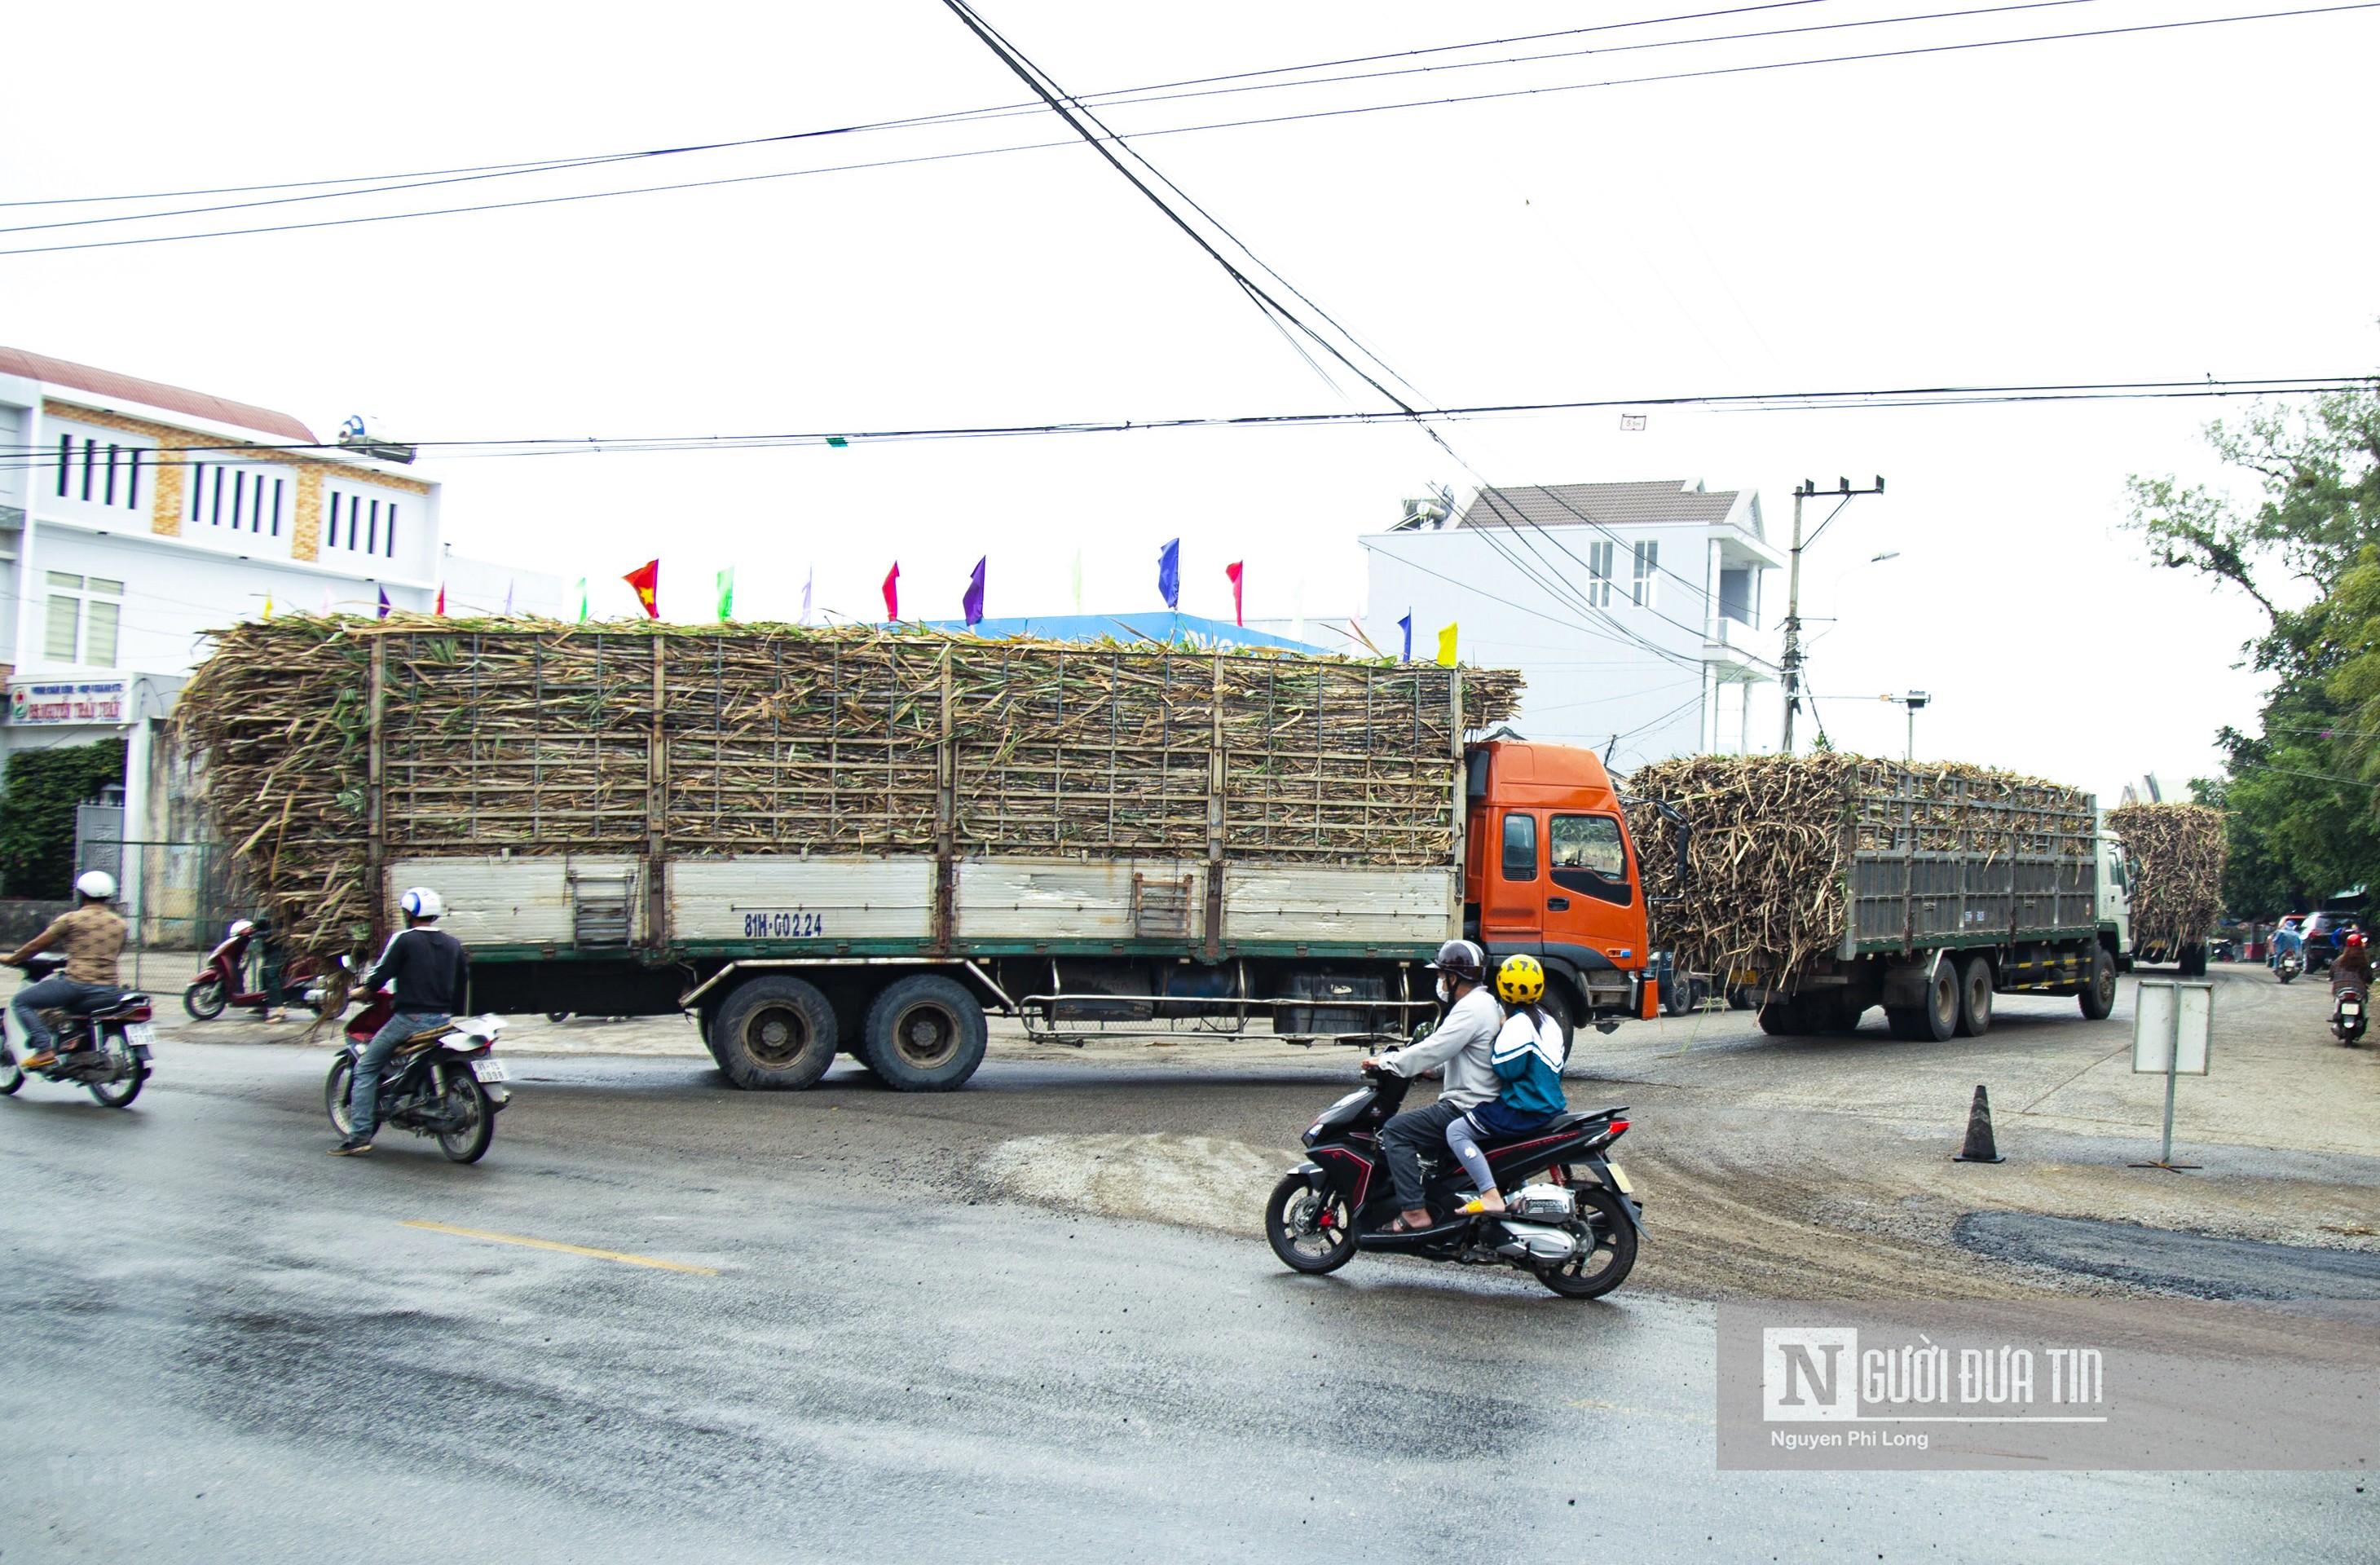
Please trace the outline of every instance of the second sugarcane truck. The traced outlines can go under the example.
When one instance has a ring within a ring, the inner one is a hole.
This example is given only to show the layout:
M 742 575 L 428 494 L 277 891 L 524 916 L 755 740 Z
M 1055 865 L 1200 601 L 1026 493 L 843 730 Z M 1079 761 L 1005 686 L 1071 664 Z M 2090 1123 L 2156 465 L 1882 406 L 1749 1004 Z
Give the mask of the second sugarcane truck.
M 227 631 L 185 699 L 185 741 L 205 752 L 211 806 L 245 873 L 298 943 L 324 954 L 376 942 L 407 885 L 436 888 L 471 958 L 473 1010 L 694 1015 L 724 1075 L 743 1088 L 804 1088 L 847 1052 L 894 1088 L 943 1091 L 965 1083 L 983 1058 L 988 1011 L 1015 1016 L 1037 1040 L 1157 1029 L 1366 1044 L 1403 1040 L 1436 1013 L 1428 960 L 1458 934 L 1545 960 L 1548 1003 L 1567 1028 L 1656 1013 L 1646 965 L 1645 878 L 1614 787 L 1591 751 L 1473 736 L 1512 710 L 1517 676 L 1413 664 L 1163 647 L 1002 642 L 927 634 L 757 626 L 637 628 L 286 618 Z

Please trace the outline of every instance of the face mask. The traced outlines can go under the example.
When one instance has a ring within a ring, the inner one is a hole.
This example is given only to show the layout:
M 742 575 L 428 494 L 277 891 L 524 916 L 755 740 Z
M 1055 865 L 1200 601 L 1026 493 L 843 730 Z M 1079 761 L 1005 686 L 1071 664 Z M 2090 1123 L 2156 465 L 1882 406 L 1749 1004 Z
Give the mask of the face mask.
M 1436 994 L 1439 1001 L 1442 1003 L 1451 1002 L 1452 996 L 1449 980 L 1442 974 L 1437 980 Z

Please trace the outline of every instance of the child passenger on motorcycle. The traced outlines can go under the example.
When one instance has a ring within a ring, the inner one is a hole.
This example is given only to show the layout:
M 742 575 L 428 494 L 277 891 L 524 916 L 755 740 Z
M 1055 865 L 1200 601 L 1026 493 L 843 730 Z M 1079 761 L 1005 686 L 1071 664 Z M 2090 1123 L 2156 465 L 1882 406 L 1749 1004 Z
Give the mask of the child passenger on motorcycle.
M 1518 1137 L 1547 1125 L 1566 1110 L 1560 1074 L 1564 1053 L 1561 1024 L 1541 1006 L 1546 974 L 1537 959 L 1524 953 L 1508 957 L 1498 971 L 1495 989 L 1511 1012 L 1494 1045 L 1491 1065 L 1503 1085 L 1500 1098 L 1475 1107 L 1448 1125 L 1446 1142 L 1479 1191 L 1478 1210 L 1501 1213 L 1505 1205 L 1479 1144 L 1482 1139 Z

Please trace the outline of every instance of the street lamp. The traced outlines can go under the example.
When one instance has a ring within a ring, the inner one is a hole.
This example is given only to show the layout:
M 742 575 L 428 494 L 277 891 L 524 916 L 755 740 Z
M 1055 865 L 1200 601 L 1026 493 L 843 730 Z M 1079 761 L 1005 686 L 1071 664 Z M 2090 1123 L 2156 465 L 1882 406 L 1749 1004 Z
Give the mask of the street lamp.
M 1913 763 L 1913 728 L 1915 711 L 1930 704 L 1930 695 L 1925 692 L 1912 690 L 1898 696 L 1888 695 L 1879 698 L 1888 701 L 1897 701 L 1905 706 L 1907 717 L 1907 735 L 1904 763 Z

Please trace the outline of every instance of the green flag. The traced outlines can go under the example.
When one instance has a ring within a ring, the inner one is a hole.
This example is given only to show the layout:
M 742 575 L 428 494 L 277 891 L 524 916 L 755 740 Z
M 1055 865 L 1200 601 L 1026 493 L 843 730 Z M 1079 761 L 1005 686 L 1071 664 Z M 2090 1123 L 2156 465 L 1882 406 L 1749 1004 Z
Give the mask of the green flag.
M 577 578 L 577 588 L 579 601 L 577 617 L 579 623 L 586 623 L 589 618 L 589 605 L 587 578 Z
M 717 617 L 722 624 L 731 620 L 733 614 L 734 596 L 734 567 L 722 568 L 717 574 Z

